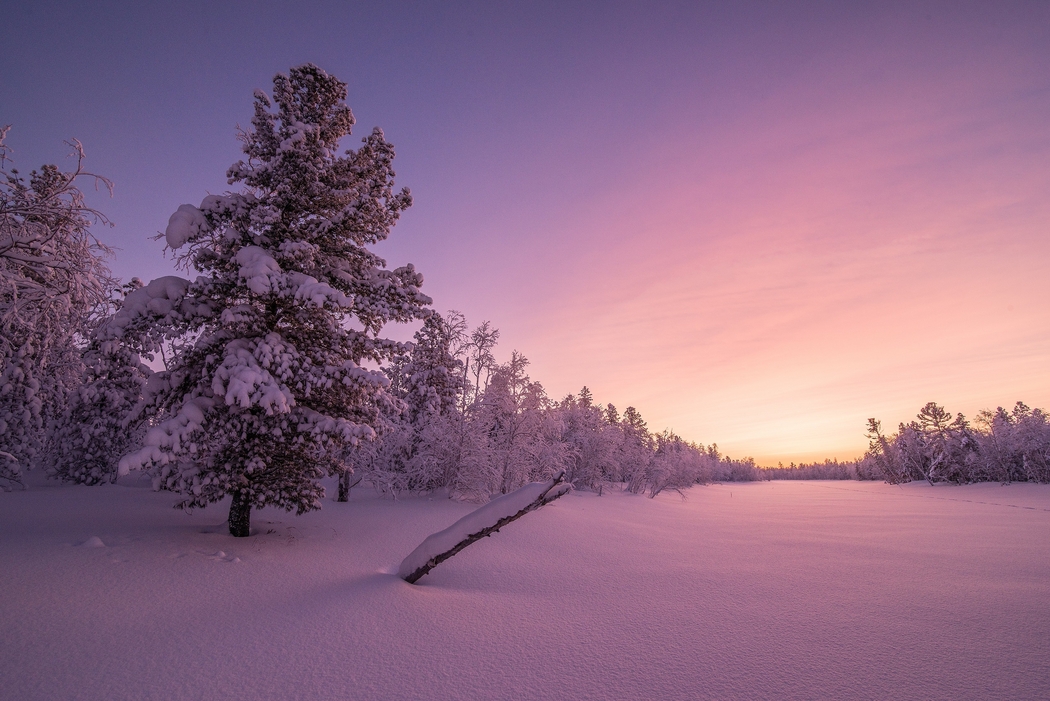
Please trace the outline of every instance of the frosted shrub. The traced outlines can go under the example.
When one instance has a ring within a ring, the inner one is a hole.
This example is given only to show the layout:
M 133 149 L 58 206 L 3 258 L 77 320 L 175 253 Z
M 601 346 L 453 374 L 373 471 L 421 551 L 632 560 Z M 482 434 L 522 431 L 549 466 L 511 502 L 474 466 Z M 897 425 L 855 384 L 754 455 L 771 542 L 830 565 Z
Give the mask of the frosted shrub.
M 647 484 L 650 498 L 654 498 L 664 490 L 680 491 L 697 483 L 700 477 L 699 464 L 693 451 L 677 436 L 671 433 L 665 433 L 657 436 L 657 449 L 648 466 Z

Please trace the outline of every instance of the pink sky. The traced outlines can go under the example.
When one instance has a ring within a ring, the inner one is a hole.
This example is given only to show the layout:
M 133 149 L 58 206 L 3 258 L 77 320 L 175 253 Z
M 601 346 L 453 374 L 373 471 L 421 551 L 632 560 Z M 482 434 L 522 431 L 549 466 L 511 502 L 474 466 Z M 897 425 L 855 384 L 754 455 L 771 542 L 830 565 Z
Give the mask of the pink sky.
M 555 396 L 589 385 L 598 399 L 639 406 L 652 428 L 670 427 L 687 436 L 766 463 L 858 456 L 865 448 L 865 418 L 880 417 L 888 427 L 910 419 L 929 400 L 968 414 L 1021 399 L 1038 406 L 1050 404 L 1048 281 L 1048 144 L 1045 76 L 1034 76 L 1031 58 L 998 43 L 960 47 L 948 40 L 933 57 L 927 45 L 877 44 L 887 37 L 869 37 L 857 47 L 834 42 L 728 119 L 698 125 L 687 117 L 703 108 L 704 94 L 680 95 L 675 123 L 626 147 L 614 174 L 583 176 L 607 182 L 538 216 L 524 211 L 487 260 L 524 260 L 518 267 L 497 267 L 457 284 L 458 293 L 504 288 L 486 310 L 504 330 L 504 339 L 533 359 L 533 372 Z M 529 173 L 545 172 L 550 161 L 542 157 L 523 166 Z
M 378 123 L 398 149 L 398 181 L 412 188 L 416 202 L 382 250 L 392 264 L 416 263 L 439 310 L 459 309 L 475 324 L 487 318 L 502 330 L 501 359 L 517 348 L 532 361 L 531 372 L 556 399 L 587 384 L 598 401 L 637 407 L 654 430 L 668 429 L 764 464 L 859 455 L 865 448 L 865 420 L 874 415 L 891 428 L 931 400 L 966 414 L 1018 401 L 1050 407 L 1048 280 L 1050 202 L 1050 7 L 1044 3 L 770 4 L 556 4 L 507 7 L 465 3 L 356 4 L 315 2 L 290 8 L 183 3 L 162 12 L 142 5 L 85 7 L 58 1 L 57 8 L 27 6 L 10 15 L 0 115 L 19 164 L 27 168 L 62 156 L 61 140 L 75 135 L 85 143 L 91 167 L 116 181 L 117 197 L 96 201 L 117 226 L 99 235 L 120 248 L 113 265 L 120 276 L 156 277 L 171 269 L 151 239 L 179 205 L 225 189 L 225 168 L 239 157 L 233 126 L 249 121 L 251 92 L 294 64 L 312 61 L 347 81 L 361 135 Z

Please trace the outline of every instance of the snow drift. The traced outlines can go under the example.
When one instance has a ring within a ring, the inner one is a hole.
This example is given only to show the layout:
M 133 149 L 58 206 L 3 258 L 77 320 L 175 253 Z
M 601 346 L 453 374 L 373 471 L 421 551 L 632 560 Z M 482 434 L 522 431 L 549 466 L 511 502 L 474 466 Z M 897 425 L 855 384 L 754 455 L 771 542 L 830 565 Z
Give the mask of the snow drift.
M 174 494 L 152 492 L 133 475 L 112 486 L 37 486 L 0 496 L 0 674 L 4 698 L 26 701 L 61 699 L 447 699 L 929 699 L 1050 698 L 1050 485 L 894 486 L 880 483 L 784 482 L 715 485 L 647 498 L 621 493 L 575 493 L 462 552 L 427 575 L 426 586 L 409 586 L 395 575 L 397 560 L 427 536 L 474 510 L 471 505 L 426 496 L 386 500 L 357 488 L 346 505 L 328 501 L 322 510 L 296 517 L 274 508 L 256 512 L 257 535 L 237 540 L 226 534 L 222 507 L 186 512 L 171 509 Z M 95 535 L 106 547 L 76 547 Z

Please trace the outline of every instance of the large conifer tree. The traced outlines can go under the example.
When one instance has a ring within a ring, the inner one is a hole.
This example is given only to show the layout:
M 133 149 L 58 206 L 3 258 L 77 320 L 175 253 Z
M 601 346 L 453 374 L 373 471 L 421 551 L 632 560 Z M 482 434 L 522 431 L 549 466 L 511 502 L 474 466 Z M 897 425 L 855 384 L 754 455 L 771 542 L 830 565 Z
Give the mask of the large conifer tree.
M 234 536 L 248 536 L 251 508 L 270 504 L 301 513 L 319 507 L 323 490 L 317 478 L 346 469 L 338 458 L 345 446 L 372 439 L 379 408 L 390 399 L 384 374 L 363 364 L 385 362 L 399 346 L 378 336 L 385 323 L 419 318 L 430 300 L 418 290 L 423 278 L 410 265 L 391 271 L 367 246 L 385 238 L 411 200 L 408 190 L 393 192 L 392 147 L 377 127 L 359 149 L 338 153 L 339 143 L 356 121 L 345 103 L 346 85 L 309 63 L 274 77 L 273 100 L 257 90 L 252 127 L 242 134 L 246 159 L 228 169 L 229 182 L 245 185 L 240 192 L 205 197 L 199 208 L 184 204 L 172 217 L 165 234 L 169 247 L 180 250 L 179 261 L 203 274 L 193 282 L 165 277 L 131 294 L 107 330 L 144 355 L 165 349 L 168 369 L 150 379 L 145 398 L 158 416 L 142 448 L 121 461 L 121 470 L 152 466 L 156 486 L 184 493 L 183 507 L 203 506 L 231 494 L 229 529 Z

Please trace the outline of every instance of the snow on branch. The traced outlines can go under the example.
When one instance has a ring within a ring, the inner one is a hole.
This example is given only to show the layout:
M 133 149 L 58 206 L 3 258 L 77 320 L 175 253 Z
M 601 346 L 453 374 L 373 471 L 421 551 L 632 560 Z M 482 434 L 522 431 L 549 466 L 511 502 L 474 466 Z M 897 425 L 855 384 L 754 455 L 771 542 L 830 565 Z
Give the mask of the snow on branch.
M 565 482 L 564 471 L 560 471 L 551 479 L 545 482 L 530 483 L 511 493 L 496 499 L 465 516 L 445 530 L 435 533 L 428 537 L 400 564 L 398 575 L 409 583 L 414 583 L 442 562 L 450 558 L 471 544 L 498 531 L 507 524 L 549 503 L 571 491 L 573 486 Z

